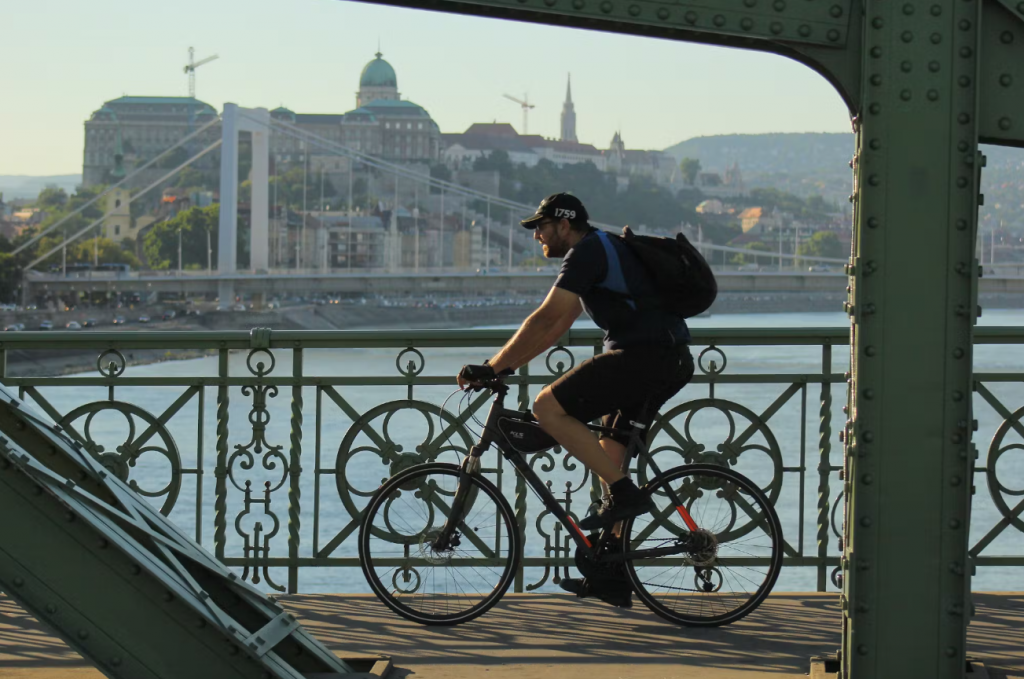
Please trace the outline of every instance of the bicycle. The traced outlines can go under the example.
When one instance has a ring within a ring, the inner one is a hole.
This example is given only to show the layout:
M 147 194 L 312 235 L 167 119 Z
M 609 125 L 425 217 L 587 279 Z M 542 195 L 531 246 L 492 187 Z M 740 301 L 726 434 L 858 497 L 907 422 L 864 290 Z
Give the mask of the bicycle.
M 626 472 L 633 457 L 640 457 L 654 474 L 641 490 L 654 496 L 655 511 L 621 522 L 618 538 L 610 527 L 587 536 L 532 469 L 525 456 L 555 447 L 557 443 L 540 428 L 530 412 L 506 409 L 503 403 L 509 388 L 500 377 L 481 385 L 495 393 L 481 437 L 459 464 L 427 463 L 407 468 L 386 481 L 370 499 L 361 524 L 358 543 L 360 563 L 372 590 L 385 605 L 406 619 L 426 625 L 455 625 L 475 619 L 495 605 L 511 585 L 522 557 L 524 540 L 511 506 L 494 483 L 482 475 L 481 455 L 493 444 L 571 536 L 576 545 L 575 566 L 587 577 L 625 571 L 634 592 L 652 612 L 671 622 L 686 626 L 709 627 L 732 623 L 753 612 L 769 594 L 781 570 L 783 537 L 777 513 L 762 490 L 741 474 L 717 464 L 689 464 L 661 471 L 647 448 L 643 426 L 633 422 L 623 468 Z M 594 432 L 611 432 L 608 428 L 588 424 Z

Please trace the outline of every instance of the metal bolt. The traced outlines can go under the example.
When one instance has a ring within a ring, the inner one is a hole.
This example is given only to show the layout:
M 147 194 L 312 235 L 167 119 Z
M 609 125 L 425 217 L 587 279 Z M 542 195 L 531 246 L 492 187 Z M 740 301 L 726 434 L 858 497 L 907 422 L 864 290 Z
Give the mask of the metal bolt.
M 691 25 L 696 23 L 698 19 L 697 12 L 689 11 L 684 14 L 684 20 Z
M 934 61 L 929 62 L 928 68 L 930 72 L 934 73 L 938 73 L 941 68 L 940 62 L 932 60 Z
M 83 629 L 79 629 L 77 633 L 77 637 L 81 640 L 85 640 L 88 639 L 89 635 L 88 631 Z
M 834 18 L 840 18 L 843 14 L 843 10 L 842 6 L 838 5 L 833 5 L 830 9 L 830 15 Z
M 960 49 L 959 53 L 962 58 L 970 58 L 973 56 L 973 52 L 972 48 L 968 46 L 965 46 Z
M 880 46 L 876 46 L 871 48 L 870 53 L 871 58 L 880 58 L 882 55 L 882 50 Z M 808 34 L 809 32 L 809 26 L 808 28 Z
M 664 8 L 660 8 L 657 13 L 658 18 L 664 21 L 668 19 L 670 15 L 669 9 Z
M 771 32 L 775 35 L 781 34 L 784 28 L 782 24 L 778 22 L 772 22 L 769 27 Z
M 776 0 L 773 4 L 773 8 L 776 11 L 781 12 L 785 10 L 786 4 L 784 0 Z
M 641 10 L 640 6 L 633 4 L 635 5 L 631 5 L 628 9 L 628 13 L 633 17 L 639 16 Z M 554 0 L 551 0 L 553 5 Z
M 1013 84 L 1013 79 L 1011 75 L 1007 73 L 1005 73 L 1000 76 L 999 81 L 1000 85 L 1004 87 L 1009 87 Z
M 864 309 L 864 315 L 871 315 L 875 313 L 876 309 L 875 304 L 869 302 Z
M 1012 125 L 1011 119 L 1008 117 L 1004 117 L 999 120 L 998 124 L 1000 129 L 1004 131 L 1008 131 Z
M 909 43 L 913 41 L 913 33 L 910 31 L 905 31 L 901 34 L 901 38 L 904 43 Z
M 902 8 L 903 14 L 908 16 L 913 15 L 915 11 L 915 6 L 909 3 L 905 3 Z
M 862 476 L 861 480 L 864 485 L 871 485 L 873 482 L 873 474 L 867 473 Z
M 873 186 L 877 186 L 882 182 L 877 174 L 873 174 L 869 176 L 868 183 Z
M 950 658 L 955 657 L 957 653 L 957 649 L 952 646 L 948 646 L 945 650 L 945 655 Z
M 13 584 L 17 587 L 22 587 L 24 584 L 24 579 L 20 577 L 15 577 L 13 580 Z
M 871 518 L 866 516 L 860 519 L 860 525 L 866 528 L 871 526 L 873 522 Z
M 870 77 L 870 81 L 873 86 L 880 86 L 882 83 L 882 76 L 879 74 L 874 74 Z M 851 159 L 850 163 L 850 167 L 853 168 L 853 162 Z
M 958 143 L 957 147 L 960 152 L 966 152 L 969 150 L 969 146 L 968 142 L 964 141 L 962 141 Z
M 959 520 L 957 519 L 950 519 L 948 523 L 949 528 L 952 529 L 959 529 L 961 524 Z
M 953 350 L 952 354 L 954 358 L 958 359 L 962 358 L 965 354 L 964 349 L 958 347 Z
M 928 100 L 933 102 L 939 100 L 939 95 L 938 91 L 934 89 L 930 89 L 927 93 Z
M 121 658 L 117 656 L 115 656 L 110 659 L 110 663 L 113 667 L 117 667 L 121 666 L 122 662 L 123 662 Z
M 868 388 L 863 391 L 863 394 L 864 398 L 869 400 L 873 399 L 875 394 L 873 390 L 874 389 Z
M 826 35 L 829 41 L 833 42 L 837 42 L 840 38 L 841 35 L 839 31 L 835 29 L 830 29 Z
M 949 566 L 949 571 L 955 575 L 963 575 L 963 569 L 961 565 L 957 562 L 951 562 Z
M 873 345 L 869 345 L 865 347 L 864 352 L 866 356 L 872 357 L 876 355 L 876 349 Z
M 930 37 L 931 43 L 937 45 L 941 43 L 942 39 L 941 34 L 937 33 L 932 33 Z
M 715 26 L 720 28 L 725 26 L 726 22 L 724 15 L 719 14 L 714 17 L 712 22 Z
M 953 393 L 952 397 L 955 402 L 958 402 L 963 400 L 964 395 L 962 391 L 956 390 Z
M 963 31 L 967 31 L 971 29 L 972 25 L 970 20 L 966 19 L 962 19 L 958 24 L 959 29 Z
M 132 564 L 131 569 L 132 574 L 135 575 L 139 575 L 141 572 L 141 567 L 137 564 Z
M 956 229 L 961 231 L 966 230 L 968 224 L 966 219 L 958 219 L 955 223 Z
M 880 17 L 875 17 L 872 21 L 873 28 L 878 29 L 882 29 L 884 26 L 884 20 Z
M 868 227 L 873 229 L 877 228 L 880 224 L 880 220 L 875 217 L 869 217 L 867 221 Z
M 911 90 L 907 89 L 903 89 L 900 94 L 901 100 L 905 101 L 909 101 L 912 97 Z
M 903 60 L 900 67 L 902 72 L 906 73 L 910 73 L 913 67 L 912 62 L 907 60 Z
M 868 653 L 868 648 L 866 644 L 860 644 L 857 648 L 858 654 L 863 655 L 867 655 Z
M 952 487 L 956 487 L 960 485 L 962 481 L 961 477 L 955 475 L 950 478 L 950 484 Z
M 940 16 L 942 13 L 942 7 L 937 4 L 931 6 L 931 14 L 936 17 Z
M 748 31 L 752 29 L 754 24 L 752 20 L 748 18 L 742 19 L 740 24 L 742 29 Z
M 968 87 L 971 83 L 971 78 L 965 75 L 959 77 L 958 82 L 959 86 L 964 88 Z
M 864 431 L 861 436 L 861 439 L 866 443 L 871 443 L 874 439 L 873 432 L 869 431 Z

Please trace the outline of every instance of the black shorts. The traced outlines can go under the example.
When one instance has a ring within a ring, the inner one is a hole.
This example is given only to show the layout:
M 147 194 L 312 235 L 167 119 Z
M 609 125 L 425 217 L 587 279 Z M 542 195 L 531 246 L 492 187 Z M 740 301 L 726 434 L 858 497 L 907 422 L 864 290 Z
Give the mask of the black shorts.
M 643 346 L 610 351 L 586 360 L 554 381 L 550 387 L 556 400 L 566 413 L 586 423 L 602 417 L 602 426 L 613 428 L 623 433 L 609 436 L 625 445 L 632 429 L 630 421 L 640 422 L 647 428 L 663 405 L 689 382 L 694 373 L 694 361 L 687 345 L 674 347 Z

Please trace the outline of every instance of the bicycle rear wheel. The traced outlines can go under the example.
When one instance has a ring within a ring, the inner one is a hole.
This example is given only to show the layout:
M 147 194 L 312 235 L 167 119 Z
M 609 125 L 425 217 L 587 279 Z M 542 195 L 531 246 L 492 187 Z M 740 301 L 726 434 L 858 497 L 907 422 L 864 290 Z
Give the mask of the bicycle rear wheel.
M 459 467 L 450 464 L 432 463 L 411 467 L 388 480 L 372 498 L 366 509 L 359 535 L 359 553 L 361 565 L 368 582 L 379 599 L 402 617 L 425 625 L 454 625 L 472 620 L 490 609 L 503 595 L 513 580 L 521 552 L 520 536 L 513 511 L 494 484 L 480 475 L 467 476 L 470 485 L 461 518 L 451 540 L 446 544 L 439 544 L 439 534 L 449 517 L 459 481 Z
M 781 525 L 773 507 L 763 492 L 747 478 L 736 472 L 716 465 L 696 464 L 673 468 L 654 478 L 643 490 L 651 494 L 657 509 L 623 523 L 623 546 L 625 551 L 642 553 L 626 561 L 626 571 L 639 598 L 653 611 L 669 621 L 688 626 L 719 626 L 738 621 L 758 607 L 774 586 L 782 566 L 783 544 Z M 644 555 L 642 550 L 657 550 Z

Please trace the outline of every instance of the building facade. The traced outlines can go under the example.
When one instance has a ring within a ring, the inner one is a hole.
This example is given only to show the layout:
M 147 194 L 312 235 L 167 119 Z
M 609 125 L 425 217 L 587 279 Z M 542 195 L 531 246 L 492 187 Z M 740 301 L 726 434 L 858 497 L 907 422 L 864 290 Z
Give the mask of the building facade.
M 561 133 L 560 140 L 564 142 L 577 142 L 576 125 L 576 116 L 571 96 L 571 75 L 567 81 L 566 97 L 561 115 Z
M 358 107 L 344 114 L 303 114 L 281 107 L 271 111 L 272 118 L 287 123 L 332 143 L 342 144 L 358 151 L 392 161 L 437 161 L 442 154 L 440 129 L 424 108 L 410 101 L 401 99 L 394 70 L 379 52 L 362 70 L 356 100 Z M 217 117 L 217 111 L 208 104 L 189 97 L 146 97 L 126 96 L 107 102 L 86 121 L 83 163 L 83 182 L 85 186 L 114 182 L 181 141 L 185 137 Z M 273 133 L 271 137 L 271 155 L 277 163 L 300 163 L 315 155 L 341 157 L 329 144 L 305 143 L 287 133 Z M 220 126 L 216 123 L 184 148 L 177 149 L 156 165 L 142 181 L 150 180 L 179 165 L 220 138 Z M 215 172 L 218 166 L 216 153 L 210 153 L 191 167 Z

